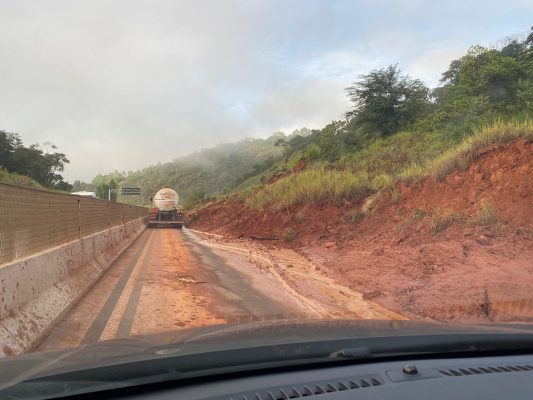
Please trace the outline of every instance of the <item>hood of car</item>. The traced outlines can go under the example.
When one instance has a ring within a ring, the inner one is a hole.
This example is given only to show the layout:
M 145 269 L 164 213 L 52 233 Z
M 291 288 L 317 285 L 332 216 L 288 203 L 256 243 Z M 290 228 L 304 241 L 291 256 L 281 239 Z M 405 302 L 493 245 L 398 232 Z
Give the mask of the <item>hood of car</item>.
M 352 320 L 278 320 L 274 321 L 262 321 L 240 324 L 224 324 L 205 327 L 185 329 L 144 336 L 135 336 L 96 343 L 79 348 L 45 352 L 37 352 L 0 359 L 0 383 L 7 383 L 22 376 L 42 376 L 50 372 L 67 371 L 170 355 L 175 354 L 190 354 L 258 346 L 273 346 L 293 343 L 316 342 L 348 339 L 352 340 L 382 337 L 391 337 L 425 335 L 450 335 L 494 333 L 533 333 L 533 327 L 529 325 L 453 325 L 435 322 L 404 321 Z

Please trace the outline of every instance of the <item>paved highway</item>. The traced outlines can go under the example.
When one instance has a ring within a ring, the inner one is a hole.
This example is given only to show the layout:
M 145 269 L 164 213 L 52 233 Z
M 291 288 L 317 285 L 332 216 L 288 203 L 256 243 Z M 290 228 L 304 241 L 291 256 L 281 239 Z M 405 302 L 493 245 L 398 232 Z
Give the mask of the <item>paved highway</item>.
M 77 304 L 64 314 L 40 344 L 36 350 L 47 350 L 85 345 L 109 339 L 122 338 L 132 335 L 156 334 L 184 328 L 222 323 L 265 319 L 302 317 L 306 313 L 290 295 L 281 291 L 278 284 L 247 263 L 246 258 L 206 247 L 190 231 L 184 230 L 158 228 L 145 230 Z

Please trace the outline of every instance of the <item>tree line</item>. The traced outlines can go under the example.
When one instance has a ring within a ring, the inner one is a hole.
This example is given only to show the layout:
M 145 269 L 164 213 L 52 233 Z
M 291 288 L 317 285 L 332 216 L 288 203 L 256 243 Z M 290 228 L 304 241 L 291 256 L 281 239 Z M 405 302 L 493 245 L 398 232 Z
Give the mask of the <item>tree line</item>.
M 65 154 L 56 151 L 56 146 L 48 142 L 41 144 L 33 144 L 28 147 L 24 146 L 19 134 L 15 133 L 11 133 L 0 130 L 0 168 L 8 172 L 26 176 L 29 177 L 43 186 L 49 188 L 68 191 L 72 186 L 67 182 L 65 182 L 61 174 L 64 170 L 64 166 L 70 162 Z
M 345 119 L 332 122 L 320 130 L 313 130 L 311 135 L 281 140 L 279 144 L 287 156 L 301 150 L 308 160 L 337 161 L 345 154 L 353 153 L 367 146 L 377 138 L 383 138 L 405 131 L 432 133 L 444 135 L 450 140 L 458 141 L 472 133 L 474 129 L 500 118 L 529 118 L 533 109 L 533 27 L 530 33 L 507 38 L 499 45 L 491 48 L 480 46 L 472 46 L 464 56 L 451 62 L 448 69 L 443 73 L 438 87 L 430 89 L 420 80 L 402 73 L 398 65 L 390 65 L 363 75 L 345 90 L 354 107 L 345 114 Z

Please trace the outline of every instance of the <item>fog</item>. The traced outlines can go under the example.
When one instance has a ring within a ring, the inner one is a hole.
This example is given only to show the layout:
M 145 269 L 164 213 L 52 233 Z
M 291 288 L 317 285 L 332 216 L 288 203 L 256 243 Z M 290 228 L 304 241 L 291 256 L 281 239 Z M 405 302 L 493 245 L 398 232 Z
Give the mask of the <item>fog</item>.
M 331 120 L 340 118 L 350 106 L 344 91 L 360 74 L 397 62 L 402 70 L 434 87 L 448 62 L 462 55 L 472 43 L 489 44 L 511 33 L 530 29 L 533 2 L 513 1 L 488 6 L 486 2 L 449 1 L 445 3 L 426 1 L 249 1 L 4 1 L 0 1 L 0 129 L 19 133 L 26 144 L 50 141 L 71 159 L 64 175 L 67 180 L 91 180 L 96 174 L 117 170 L 133 170 L 159 162 L 169 161 L 202 148 L 247 137 L 265 137 L 279 130 L 289 132 L 300 127 L 319 128 Z

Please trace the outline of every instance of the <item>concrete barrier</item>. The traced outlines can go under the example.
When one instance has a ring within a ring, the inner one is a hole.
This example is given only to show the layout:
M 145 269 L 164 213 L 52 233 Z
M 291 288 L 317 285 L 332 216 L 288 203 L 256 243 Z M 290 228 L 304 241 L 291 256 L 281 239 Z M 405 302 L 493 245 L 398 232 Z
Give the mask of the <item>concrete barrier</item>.
M 94 284 L 120 254 L 141 234 L 145 227 L 144 217 L 47 250 L 13 262 L 0 266 L 0 357 L 27 352 L 37 345 L 41 339 L 55 323 L 63 313 L 75 304 Z

